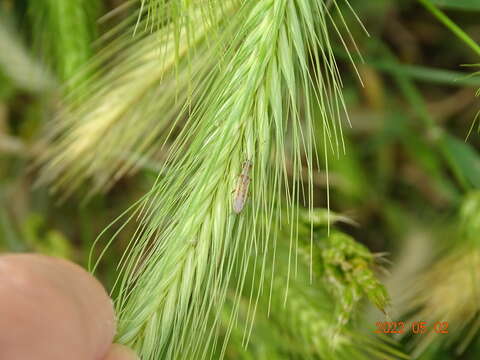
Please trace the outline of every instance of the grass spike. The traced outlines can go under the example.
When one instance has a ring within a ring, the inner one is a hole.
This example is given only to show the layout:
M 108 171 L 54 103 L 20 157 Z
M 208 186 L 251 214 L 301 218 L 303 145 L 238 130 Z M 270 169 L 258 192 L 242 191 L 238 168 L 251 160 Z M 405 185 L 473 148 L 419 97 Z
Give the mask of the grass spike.
M 182 130 L 171 146 L 165 167 L 166 173 L 160 175 L 155 186 L 139 207 L 142 215 L 130 252 L 123 260 L 124 273 L 119 283 L 120 295 L 117 303 L 119 311 L 119 341 L 135 348 L 143 359 L 209 358 L 209 349 L 215 346 L 220 316 L 219 308 L 224 304 L 228 287 L 233 280 L 238 294 L 243 289 L 251 255 L 263 259 L 257 268 L 262 280 L 272 234 L 279 219 L 281 204 L 286 201 L 292 254 L 298 250 L 299 213 L 296 205 L 304 198 L 308 203 L 313 197 L 313 185 L 303 186 L 301 172 L 305 161 L 309 172 L 313 169 L 313 141 L 314 127 L 321 126 L 326 134 L 340 126 L 338 103 L 343 103 L 338 71 L 326 26 L 329 16 L 320 0 L 263 0 L 256 2 L 241 2 L 228 23 L 220 24 L 223 43 L 214 50 L 225 49 L 219 61 L 194 91 L 209 89 L 193 106 L 184 106 L 177 120 L 184 119 Z M 238 215 L 233 212 L 232 193 L 245 160 L 252 162 L 250 194 L 244 209 Z M 313 116 L 314 101 L 310 99 L 312 82 L 325 91 L 317 94 L 322 100 L 322 121 L 317 124 Z M 246 319 L 251 322 L 256 311 L 260 293 L 251 292 Z M 287 174 L 286 151 L 292 160 L 291 182 Z M 310 59 L 316 59 L 317 73 L 312 77 Z M 243 342 L 248 342 L 252 326 L 246 326 Z M 289 260 L 288 273 L 291 266 L 299 267 L 296 257 Z M 327 141 L 337 142 L 335 129 Z M 234 267 L 239 276 L 234 282 L 232 275 Z M 169 53 L 175 49 L 175 43 L 171 43 Z M 313 17 L 310 9 L 316 9 Z

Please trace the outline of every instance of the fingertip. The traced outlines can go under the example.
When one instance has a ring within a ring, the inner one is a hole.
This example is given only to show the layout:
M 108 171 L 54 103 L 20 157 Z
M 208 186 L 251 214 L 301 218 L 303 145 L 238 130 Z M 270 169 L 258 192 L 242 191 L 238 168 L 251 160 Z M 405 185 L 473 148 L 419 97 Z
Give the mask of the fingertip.
M 93 358 L 98 359 L 104 357 L 111 345 L 115 332 L 115 315 L 112 301 L 103 287 L 94 277 L 79 266 L 64 260 L 40 255 L 24 254 L 0 256 L 0 359 L 33 359 L 44 360 L 63 359 L 65 353 L 72 353 L 69 359 L 76 360 Z M 52 342 L 59 346 L 51 346 Z

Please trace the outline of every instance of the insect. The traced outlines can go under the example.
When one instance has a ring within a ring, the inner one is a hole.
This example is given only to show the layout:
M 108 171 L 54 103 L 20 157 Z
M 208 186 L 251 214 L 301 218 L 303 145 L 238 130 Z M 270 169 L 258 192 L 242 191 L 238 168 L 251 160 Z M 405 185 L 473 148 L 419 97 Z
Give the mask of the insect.
M 241 173 L 238 179 L 236 188 L 234 191 L 233 207 L 233 211 L 237 214 L 241 212 L 244 207 L 248 193 L 249 184 L 251 180 L 249 176 L 252 167 L 252 163 L 250 160 L 246 160 L 243 164 Z

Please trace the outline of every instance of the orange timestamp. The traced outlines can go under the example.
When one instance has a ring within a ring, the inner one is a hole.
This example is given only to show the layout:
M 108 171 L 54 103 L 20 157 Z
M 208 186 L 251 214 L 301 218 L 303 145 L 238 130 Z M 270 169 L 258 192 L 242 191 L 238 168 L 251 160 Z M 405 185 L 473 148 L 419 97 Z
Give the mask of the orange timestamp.
M 438 334 L 448 334 L 448 329 L 449 325 L 447 321 L 438 321 L 433 324 L 433 326 L 426 323 L 426 321 L 413 321 L 410 325 L 403 321 L 387 321 L 383 322 L 375 322 L 376 329 L 373 333 L 396 334 L 402 334 L 409 331 L 413 334 L 424 334 L 428 333 L 432 331 Z

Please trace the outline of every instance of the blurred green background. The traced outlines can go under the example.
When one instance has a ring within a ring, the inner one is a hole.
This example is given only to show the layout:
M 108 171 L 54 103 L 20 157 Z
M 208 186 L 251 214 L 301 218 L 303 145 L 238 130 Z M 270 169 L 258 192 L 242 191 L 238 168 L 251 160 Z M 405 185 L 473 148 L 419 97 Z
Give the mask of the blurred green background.
M 480 357 L 480 339 L 477 333 L 480 301 L 476 296 L 477 280 L 455 289 L 467 273 L 460 265 L 466 262 L 465 257 L 478 251 L 480 231 L 480 198 L 476 192 L 480 185 L 480 141 L 474 120 L 480 108 L 480 99 L 474 95 L 480 84 L 480 76 L 475 76 L 476 67 L 463 65 L 480 63 L 479 55 L 442 24 L 416 0 L 384 0 L 368 1 L 352 0 L 351 4 L 369 32 L 369 37 L 364 33 L 352 14 L 346 11 L 346 17 L 365 61 L 356 60 L 364 86 L 359 81 L 339 41 L 336 49 L 352 126 L 345 125 L 346 154 L 331 158 L 329 164 L 331 208 L 353 219 L 357 225 L 345 224 L 338 227 L 374 252 L 385 252 L 391 263 L 385 281 L 393 300 L 392 316 L 406 316 L 424 306 L 429 311 L 418 313 L 422 321 L 445 310 L 451 317 L 454 309 L 463 308 L 452 317 L 460 323 L 441 343 L 413 337 L 401 339 L 403 350 L 425 359 L 476 359 Z M 76 84 L 67 81 L 101 49 L 98 38 L 130 15 L 133 9 L 126 7 L 100 22 L 96 20 L 123 4 L 123 0 L 0 0 L 0 252 L 34 251 L 67 258 L 86 266 L 92 245 L 99 233 L 152 186 L 160 160 L 155 154 L 136 175 L 121 179 L 107 192 L 85 200 L 81 189 L 65 200 L 41 186 L 35 186 L 38 170 L 34 160 L 46 145 L 43 136 L 44 125 L 54 117 L 61 92 Z M 432 1 L 475 41 L 480 44 L 480 0 L 436 0 Z M 111 287 L 116 276 L 116 266 L 134 228 L 127 228 L 109 250 L 97 273 L 107 287 Z M 315 178 L 317 207 L 325 207 L 326 178 L 321 173 Z M 401 299 L 408 283 L 416 300 L 405 305 Z M 458 277 L 451 278 L 452 284 L 444 281 L 458 267 Z M 472 293 L 467 300 L 458 298 L 458 292 Z M 371 317 L 364 325 L 372 329 L 374 322 Z M 421 356 L 414 352 L 422 347 Z

